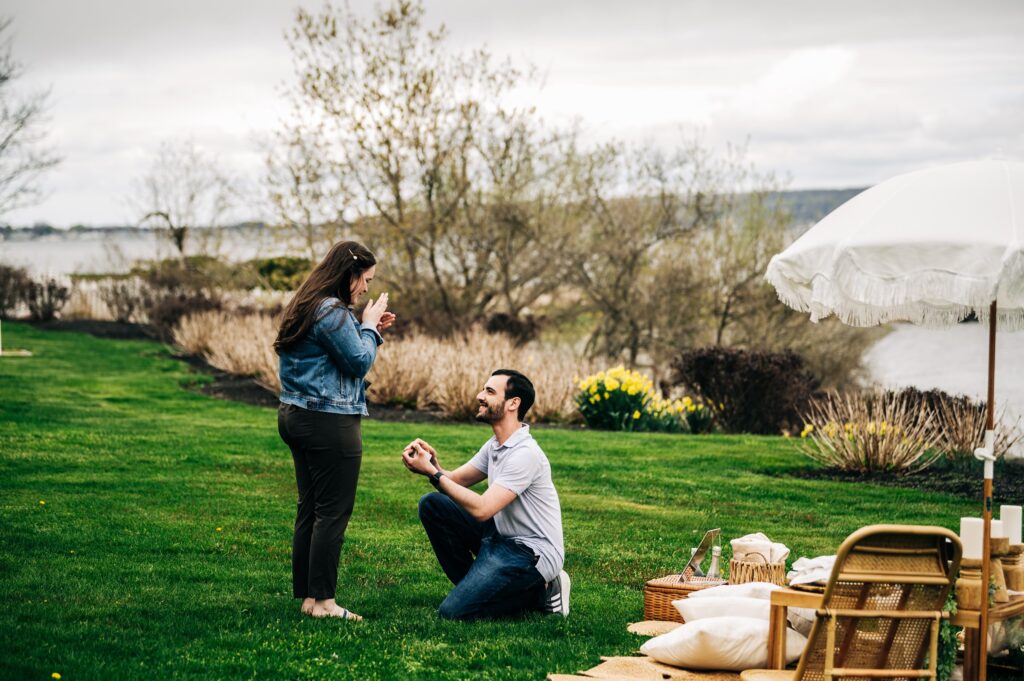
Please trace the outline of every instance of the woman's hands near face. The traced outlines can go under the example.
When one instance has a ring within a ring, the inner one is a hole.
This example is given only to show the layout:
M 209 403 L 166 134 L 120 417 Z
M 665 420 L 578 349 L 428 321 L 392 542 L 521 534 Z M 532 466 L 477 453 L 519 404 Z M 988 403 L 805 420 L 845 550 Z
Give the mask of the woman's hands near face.
M 364 309 L 362 316 L 362 320 L 363 324 L 369 324 L 375 327 L 380 325 L 387 309 L 388 299 L 388 295 L 385 291 L 376 300 L 370 299 Z M 395 316 L 391 313 L 391 322 Z
M 384 312 L 376 326 L 378 333 L 383 333 L 384 331 L 392 326 L 396 317 L 394 313 L 388 311 Z

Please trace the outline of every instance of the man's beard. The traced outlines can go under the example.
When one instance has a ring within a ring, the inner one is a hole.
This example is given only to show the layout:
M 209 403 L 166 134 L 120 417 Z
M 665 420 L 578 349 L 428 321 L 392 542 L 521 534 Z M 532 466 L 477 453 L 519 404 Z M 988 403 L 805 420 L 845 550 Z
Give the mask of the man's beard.
M 486 403 L 482 404 L 478 404 L 478 412 L 475 416 L 475 420 L 486 423 L 491 424 L 499 422 L 503 417 L 505 409 L 505 400 L 494 406 Z M 481 414 L 479 407 L 483 407 L 484 410 Z

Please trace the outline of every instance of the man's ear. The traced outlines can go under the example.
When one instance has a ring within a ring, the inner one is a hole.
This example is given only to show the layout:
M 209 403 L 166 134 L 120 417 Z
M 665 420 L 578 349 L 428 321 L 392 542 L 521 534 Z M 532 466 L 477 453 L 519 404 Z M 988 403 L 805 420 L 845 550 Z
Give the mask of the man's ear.
M 506 410 L 509 411 L 518 412 L 519 407 L 521 403 L 521 398 L 517 397 L 514 397 L 506 400 Z

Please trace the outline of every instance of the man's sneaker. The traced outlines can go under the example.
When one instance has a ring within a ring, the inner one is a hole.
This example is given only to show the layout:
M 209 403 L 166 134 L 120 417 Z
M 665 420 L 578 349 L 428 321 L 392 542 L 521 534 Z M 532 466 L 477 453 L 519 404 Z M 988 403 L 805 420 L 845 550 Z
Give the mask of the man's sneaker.
M 567 573 L 563 569 L 556 578 L 547 584 L 546 590 L 544 611 L 554 614 L 559 614 L 564 617 L 568 615 L 570 607 L 570 592 L 571 582 Z

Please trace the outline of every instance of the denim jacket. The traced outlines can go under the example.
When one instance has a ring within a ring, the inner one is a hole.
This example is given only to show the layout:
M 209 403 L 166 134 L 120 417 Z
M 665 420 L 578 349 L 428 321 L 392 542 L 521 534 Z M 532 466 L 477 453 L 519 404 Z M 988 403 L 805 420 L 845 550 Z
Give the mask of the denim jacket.
M 318 307 L 314 324 L 303 338 L 294 346 L 280 354 L 279 372 L 281 383 L 280 402 L 309 410 L 330 413 L 367 415 L 364 378 L 374 362 L 378 346 L 384 341 L 374 326 L 366 324 L 360 325 L 354 312 L 348 308 L 337 298 L 327 298 Z

